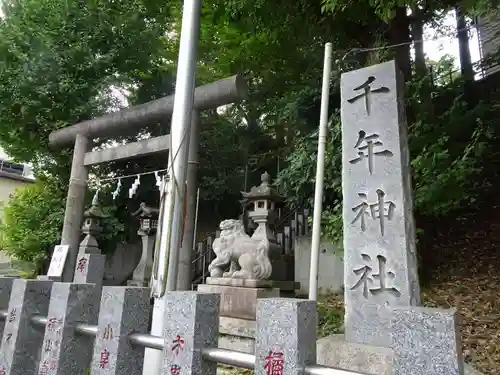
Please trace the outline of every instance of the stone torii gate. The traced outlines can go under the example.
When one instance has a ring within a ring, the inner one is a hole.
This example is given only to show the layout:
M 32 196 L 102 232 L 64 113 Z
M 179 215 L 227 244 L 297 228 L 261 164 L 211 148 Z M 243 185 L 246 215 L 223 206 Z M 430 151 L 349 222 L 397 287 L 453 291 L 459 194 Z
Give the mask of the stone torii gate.
M 57 130 L 49 135 L 49 145 L 55 147 L 74 147 L 61 241 L 61 245 L 70 245 L 61 280 L 68 283 L 73 280 L 78 254 L 83 213 L 88 176 L 88 168 L 93 165 L 118 160 L 134 158 L 168 151 L 170 147 L 170 135 L 165 135 L 107 149 L 98 151 L 92 151 L 94 138 L 108 138 L 123 133 L 129 134 L 132 129 L 138 131 L 146 125 L 160 121 L 172 114 L 174 105 L 174 94 L 159 99 Z M 248 86 L 239 74 L 231 77 L 198 87 L 195 91 L 189 150 L 186 224 L 180 258 L 178 285 L 179 290 L 189 289 L 190 285 L 192 247 L 194 232 L 194 219 L 195 203 L 193 199 L 196 191 L 196 173 L 198 162 L 199 111 L 211 109 L 246 99 Z

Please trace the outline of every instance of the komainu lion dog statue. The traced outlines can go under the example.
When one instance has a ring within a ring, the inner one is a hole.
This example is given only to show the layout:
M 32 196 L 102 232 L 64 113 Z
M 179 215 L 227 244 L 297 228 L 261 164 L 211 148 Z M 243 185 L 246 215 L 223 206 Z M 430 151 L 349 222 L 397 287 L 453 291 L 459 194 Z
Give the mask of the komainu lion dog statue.
M 242 223 L 238 220 L 229 219 L 221 222 L 220 225 L 221 234 L 213 243 L 213 250 L 217 257 L 210 264 L 208 268 L 211 277 L 236 278 L 242 279 L 265 280 L 271 276 L 272 270 L 272 266 L 269 257 L 270 242 L 266 239 L 256 239 L 249 236 L 245 233 Z M 229 269 L 226 273 L 224 271 L 229 265 Z

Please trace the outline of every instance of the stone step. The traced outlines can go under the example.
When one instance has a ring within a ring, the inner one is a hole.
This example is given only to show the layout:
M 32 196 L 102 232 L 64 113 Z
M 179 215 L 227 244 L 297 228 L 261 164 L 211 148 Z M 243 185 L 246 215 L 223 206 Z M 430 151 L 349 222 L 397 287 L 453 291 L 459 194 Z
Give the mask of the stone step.
M 19 270 L 18 270 L 15 268 L 11 266 L 13 265 L 9 262 L 2 262 L 4 263 L 0 263 L 0 277 L 19 277 Z
M 392 367 L 393 354 L 391 349 L 387 348 L 349 342 L 345 341 L 344 334 L 335 334 L 317 340 L 317 358 L 318 364 L 326 366 L 342 368 L 347 370 L 364 372 L 375 375 L 392 375 L 393 372 Z M 469 364 L 464 363 L 464 375 L 484 375 Z

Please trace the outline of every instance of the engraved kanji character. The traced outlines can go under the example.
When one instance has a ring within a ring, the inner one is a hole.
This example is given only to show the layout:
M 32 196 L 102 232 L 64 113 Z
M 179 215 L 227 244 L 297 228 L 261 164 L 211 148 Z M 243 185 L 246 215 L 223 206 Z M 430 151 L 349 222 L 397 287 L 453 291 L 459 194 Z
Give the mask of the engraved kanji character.
M 53 348 L 53 341 L 51 340 L 45 340 L 44 345 L 44 351 L 46 352 L 50 352 Z
M 373 76 L 369 76 L 367 80 L 363 84 L 359 86 L 354 88 L 354 92 L 355 91 L 363 90 L 363 92 L 357 95 L 352 98 L 347 100 L 351 104 L 360 99 L 364 97 L 365 99 L 365 108 L 367 115 L 370 115 L 371 109 L 371 101 L 370 101 L 372 93 L 388 93 L 390 92 L 389 88 L 382 86 L 378 88 L 374 89 L 371 88 L 371 84 L 377 79 Z
M 281 352 L 275 352 L 271 350 L 270 350 L 268 355 L 265 359 L 265 363 L 264 367 L 267 372 L 267 375 L 283 375 L 284 363 L 284 354 Z
M 361 254 L 363 260 L 365 265 L 352 271 L 361 278 L 351 287 L 351 291 L 363 286 L 363 297 L 368 298 L 370 293 L 375 296 L 386 292 L 396 297 L 400 297 L 401 294 L 397 288 L 393 287 L 387 287 L 387 283 L 388 279 L 395 279 L 395 274 L 391 271 L 386 271 L 386 258 L 378 254 L 377 259 L 379 270 L 378 274 L 372 273 L 373 269 L 370 265 L 372 261 L 371 257 L 367 254 Z M 377 280 L 377 287 L 370 287 L 369 284 L 371 285 L 375 283 Z
M 87 262 L 87 258 L 83 257 L 79 259 L 77 265 L 77 271 L 84 273 Z
M 385 230 L 385 219 L 392 220 L 393 215 L 395 207 L 395 204 L 391 201 L 385 201 L 385 193 L 381 189 L 377 189 L 376 194 L 377 192 L 377 202 L 371 205 L 370 206 L 371 213 L 373 218 L 379 220 L 380 230 L 381 230 L 381 234 L 383 237 Z
M 185 340 L 179 335 L 177 335 L 175 339 L 171 342 L 173 343 L 171 350 L 172 348 L 172 352 L 174 352 L 176 356 L 177 354 L 178 356 L 179 352 L 183 350 Z
M 63 322 L 62 318 L 58 318 L 52 317 L 48 319 L 46 329 L 51 332 L 56 330 L 58 326 L 62 324 Z
M 104 329 L 102 338 L 105 340 L 108 340 L 113 339 L 113 330 L 110 324 L 108 324 Z
M 108 365 L 109 361 L 109 352 L 107 349 L 103 349 L 100 354 L 99 367 L 99 368 L 104 369 Z
M 356 215 L 350 224 L 353 224 L 360 220 L 360 226 L 363 233 L 366 229 L 366 216 L 367 216 L 373 219 L 378 219 L 381 235 L 384 236 L 385 232 L 385 219 L 390 221 L 392 219 L 396 205 L 391 201 L 385 201 L 385 192 L 380 189 L 375 190 L 378 198 L 376 203 L 370 204 L 367 201 L 367 193 L 358 193 L 358 196 L 363 200 L 360 204 L 352 208 L 352 210 Z
M 56 370 L 57 368 L 58 359 L 56 358 L 55 358 L 50 361 L 50 370 Z
M 8 322 L 14 322 L 16 320 L 17 316 L 17 310 L 16 308 L 12 308 L 10 312 L 9 313 Z
M 366 136 L 366 131 L 360 130 L 356 144 L 355 143 L 354 148 L 358 150 L 358 157 L 354 158 L 348 162 L 352 164 L 356 164 L 366 158 L 367 160 L 369 173 L 372 174 L 373 172 L 374 156 L 393 156 L 393 154 L 390 150 L 386 149 L 379 151 L 374 150 L 384 145 L 379 139 L 379 135 L 375 133 Z
M 41 375 L 47 375 L 50 369 L 49 366 L 49 362 L 50 361 L 46 360 L 41 363 L 38 374 Z
M 180 375 L 181 371 L 181 367 L 179 365 L 175 364 L 170 366 L 170 374 L 173 375 Z
M 352 224 L 353 224 L 359 220 L 360 222 L 360 226 L 362 231 L 365 231 L 366 227 L 366 217 L 364 216 L 371 216 L 371 214 L 369 210 L 370 205 L 367 202 L 367 195 L 364 193 L 358 193 L 358 195 L 363 201 L 358 205 L 352 208 L 352 211 L 357 214 L 351 223 Z

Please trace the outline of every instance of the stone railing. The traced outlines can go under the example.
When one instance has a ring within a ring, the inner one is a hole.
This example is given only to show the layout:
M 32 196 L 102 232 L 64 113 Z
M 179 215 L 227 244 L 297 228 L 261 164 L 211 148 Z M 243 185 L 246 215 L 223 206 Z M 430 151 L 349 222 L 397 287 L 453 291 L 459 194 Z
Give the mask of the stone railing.
M 220 295 L 214 293 L 182 292 L 170 292 L 165 296 L 164 333 L 161 337 L 149 335 L 148 331 L 151 312 L 150 289 L 142 287 L 106 287 L 102 289 L 94 284 L 85 284 L 54 282 L 49 280 L 30 280 L 7 278 L 0 278 L 0 333 L 2 337 L 0 356 L 0 374 L 17 375 L 25 374 L 82 375 L 87 373 L 123 375 L 143 373 L 144 347 L 160 350 L 164 353 L 161 374 L 192 374 L 217 375 L 217 363 L 254 369 L 255 374 L 293 375 L 301 368 L 305 374 L 346 375 L 363 375 L 359 373 L 316 365 L 316 330 L 317 322 L 316 305 L 315 301 L 283 298 L 270 298 L 259 300 L 257 307 L 257 323 L 255 349 L 255 355 L 218 348 Z

